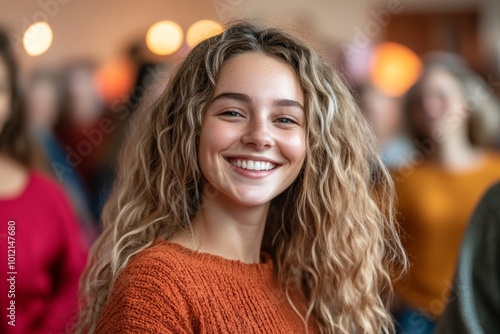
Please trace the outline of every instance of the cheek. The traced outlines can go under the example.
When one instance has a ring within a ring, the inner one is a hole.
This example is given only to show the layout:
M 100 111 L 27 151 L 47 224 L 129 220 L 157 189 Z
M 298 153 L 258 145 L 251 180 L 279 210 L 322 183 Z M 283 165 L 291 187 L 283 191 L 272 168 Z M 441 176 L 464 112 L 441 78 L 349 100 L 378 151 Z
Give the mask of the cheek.
M 293 163 L 298 163 L 297 167 L 300 169 L 305 159 L 306 153 L 305 134 L 302 132 L 297 132 L 297 133 L 286 135 L 281 138 L 281 151 L 284 156 L 288 160 Z
M 200 153 L 207 152 L 214 152 L 223 150 L 230 146 L 234 141 L 234 131 L 231 130 L 232 127 L 224 126 L 219 122 L 208 122 L 203 125 L 200 136 Z
M 234 144 L 236 139 L 235 132 L 230 129 L 232 128 L 227 126 L 216 121 L 207 121 L 203 124 L 200 136 L 200 140 L 198 158 L 200 168 L 204 176 L 211 180 L 210 174 L 211 176 L 216 171 L 220 171 L 220 165 L 224 162 L 219 158 L 221 153 L 228 149 L 232 145 Z

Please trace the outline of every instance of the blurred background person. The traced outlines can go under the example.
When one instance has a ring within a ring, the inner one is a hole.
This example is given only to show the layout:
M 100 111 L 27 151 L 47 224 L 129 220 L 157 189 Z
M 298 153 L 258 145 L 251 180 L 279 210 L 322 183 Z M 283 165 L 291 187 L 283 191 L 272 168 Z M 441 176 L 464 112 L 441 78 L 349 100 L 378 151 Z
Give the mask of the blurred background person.
M 56 70 L 46 68 L 34 70 L 28 77 L 26 84 L 26 106 L 31 129 L 36 140 L 43 150 L 44 160 L 44 169 L 48 172 L 63 185 L 72 202 L 84 231 L 89 245 L 97 235 L 94 219 L 91 214 L 89 193 L 81 178 L 79 171 L 68 164 L 66 152 L 53 132 L 56 127 L 60 127 L 67 107 L 67 94 L 60 75 Z
M 436 333 L 441 334 L 475 334 L 479 333 L 488 334 L 497 334 L 500 330 L 500 247 L 499 243 L 500 237 L 500 183 L 497 183 L 484 195 L 474 213 L 469 224 L 461 247 L 459 260 L 450 298 L 445 310 L 439 321 Z
M 390 96 L 386 94 L 372 85 L 367 84 L 359 89 L 361 103 L 377 137 L 384 162 L 389 169 L 396 169 L 408 159 L 413 149 L 413 147 L 404 130 L 401 98 Z
M 500 154 L 484 147 L 484 143 L 491 143 L 499 128 L 497 105 L 487 86 L 455 56 L 450 54 L 435 54 L 426 59 L 423 75 L 407 95 L 406 110 L 415 148 L 407 164 L 399 169 L 395 174 L 397 190 L 399 218 L 404 231 L 403 239 L 411 264 L 407 278 L 395 283 L 400 303 L 395 319 L 400 323 L 402 333 L 432 333 L 436 319 L 443 311 L 449 294 L 461 241 L 468 221 L 481 196 L 491 184 L 500 179 Z
M 406 162 L 413 149 L 404 124 L 404 117 L 402 108 L 403 97 L 410 87 L 415 84 L 421 73 L 422 67 L 422 61 L 412 50 L 402 44 L 384 41 L 372 46 L 368 46 L 358 54 L 345 59 L 345 65 L 351 75 L 350 79 L 355 83 L 359 96 L 360 103 L 377 137 L 385 164 L 391 169 L 395 169 Z
M 107 148 L 113 128 L 109 132 L 100 127 L 105 111 L 105 105 L 97 85 L 95 77 L 97 65 L 88 59 L 70 62 L 63 70 L 63 85 L 67 93 L 66 100 L 66 109 L 61 120 L 55 127 L 55 134 L 62 144 L 69 163 L 82 177 L 85 187 L 90 193 L 91 211 L 96 220 L 99 216 L 100 196 L 97 185 L 100 167 L 106 158 Z
M 104 134 L 106 137 L 102 144 L 101 152 L 99 160 L 93 160 L 94 168 L 93 186 L 95 194 L 93 204 L 97 215 L 99 216 L 113 186 L 119 153 L 128 134 L 130 118 L 140 107 L 144 100 L 151 101 L 153 95 L 158 94 L 159 89 L 163 88 L 162 83 L 169 67 L 168 62 L 162 62 L 154 61 L 148 53 L 145 45 L 139 41 L 135 41 L 126 47 L 123 55 L 100 67 L 96 74 L 99 89 L 103 96 L 105 109 L 100 121 L 109 120 L 112 130 Z
M 34 169 L 34 154 L 29 138 L 29 133 L 19 91 L 17 68 L 7 36 L 2 32 L 0 36 L 0 191 L 1 257 L 5 275 L 9 272 L 16 272 L 8 276 L 11 280 L 2 279 L 0 285 L 0 307 L 5 313 L 0 320 L 0 333 L 63 333 L 76 314 L 78 280 L 86 261 L 87 249 L 77 220 L 63 192 L 56 183 Z M 7 266 L 9 256 L 14 256 L 11 268 Z

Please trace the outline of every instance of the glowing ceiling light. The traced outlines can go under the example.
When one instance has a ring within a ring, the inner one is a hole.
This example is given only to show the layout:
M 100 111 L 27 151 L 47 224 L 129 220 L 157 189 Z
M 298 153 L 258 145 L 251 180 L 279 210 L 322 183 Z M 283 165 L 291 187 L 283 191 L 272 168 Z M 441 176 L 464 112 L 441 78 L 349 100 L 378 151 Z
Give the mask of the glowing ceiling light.
M 38 56 L 44 53 L 48 50 L 52 43 L 53 39 L 53 34 L 51 28 L 47 22 L 37 22 L 28 27 L 25 32 L 23 38 L 23 44 L 24 48 L 28 55 L 33 56 Z
M 191 47 L 195 46 L 202 41 L 213 36 L 220 34 L 224 30 L 222 26 L 218 23 L 214 21 L 210 20 L 200 20 L 191 25 L 187 32 L 186 38 L 187 44 Z
M 170 21 L 165 20 L 158 22 L 151 26 L 147 33 L 146 38 L 146 43 L 149 49 L 156 54 L 161 55 L 168 55 L 173 53 L 177 51 L 180 47 L 182 43 L 183 37 L 183 32 L 181 27 L 177 23 Z

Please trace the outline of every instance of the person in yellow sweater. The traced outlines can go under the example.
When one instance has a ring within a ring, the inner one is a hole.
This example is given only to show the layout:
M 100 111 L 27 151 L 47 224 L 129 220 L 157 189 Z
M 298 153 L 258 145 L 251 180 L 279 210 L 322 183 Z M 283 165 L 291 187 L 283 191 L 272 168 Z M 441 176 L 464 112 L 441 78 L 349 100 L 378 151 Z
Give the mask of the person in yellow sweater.
M 379 155 L 375 139 L 348 89 L 333 69 L 307 44 L 279 29 L 239 22 L 227 27 L 225 31 L 198 44 L 179 66 L 157 100 L 145 104 L 135 119 L 133 131 L 123 152 L 114 192 L 105 206 L 103 218 L 104 231 L 93 247 L 82 291 L 83 305 L 76 333 L 371 333 L 390 333 L 394 328 L 385 298 L 390 291 L 389 265 L 405 258 L 391 213 L 393 182 Z
M 443 311 L 449 296 L 458 255 L 465 228 L 482 194 L 496 181 L 500 179 L 500 154 L 483 148 L 475 143 L 480 143 L 494 137 L 498 122 L 494 114 L 499 113 L 500 109 L 491 109 L 494 104 L 487 86 L 455 58 L 450 55 L 436 55 L 427 61 L 424 74 L 407 96 L 407 109 L 416 148 L 410 161 L 394 174 L 397 192 L 399 220 L 404 232 L 402 240 L 407 251 L 410 267 L 406 278 L 396 283 L 396 290 L 401 306 L 396 316 L 403 333 L 432 333 L 436 319 Z M 482 132 L 470 132 L 471 127 L 480 124 L 488 125 Z M 469 133 L 478 134 L 469 138 Z

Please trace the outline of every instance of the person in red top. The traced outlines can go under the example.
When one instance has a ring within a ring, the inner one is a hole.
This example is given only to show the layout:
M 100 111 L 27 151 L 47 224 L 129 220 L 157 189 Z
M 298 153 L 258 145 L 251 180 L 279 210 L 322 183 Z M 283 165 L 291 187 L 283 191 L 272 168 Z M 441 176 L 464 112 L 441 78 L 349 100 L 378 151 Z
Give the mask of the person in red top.
M 146 103 L 136 116 L 130 140 L 123 152 L 116 185 L 103 213 L 104 232 L 93 246 L 82 292 L 84 303 L 76 333 L 311 333 L 386 333 L 391 331 L 392 320 L 382 293 L 390 291 L 389 265 L 400 256 L 404 258 L 390 210 L 392 182 L 378 152 L 376 140 L 350 92 L 333 69 L 307 44 L 279 29 L 238 22 L 228 27 L 225 31 L 198 44 L 182 62 L 158 97 Z
M 10 334 L 64 333 L 70 326 L 76 314 L 78 302 L 77 294 L 79 277 L 85 265 L 87 250 L 78 222 L 63 191 L 56 183 L 34 170 L 32 160 L 33 156 L 27 133 L 24 110 L 21 105 L 17 88 L 17 70 L 7 37 L 0 32 L 0 262 L 1 274 L 0 285 L 1 333 Z

